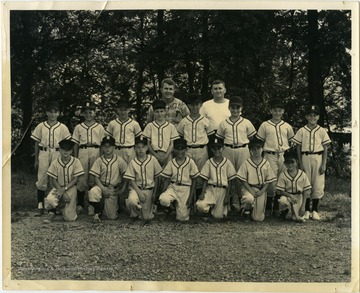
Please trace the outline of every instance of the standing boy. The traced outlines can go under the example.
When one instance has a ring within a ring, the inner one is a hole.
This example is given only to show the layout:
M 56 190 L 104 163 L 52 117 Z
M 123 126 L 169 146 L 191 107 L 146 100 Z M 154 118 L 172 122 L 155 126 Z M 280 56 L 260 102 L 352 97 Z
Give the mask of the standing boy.
M 222 139 L 214 137 L 209 139 L 209 146 L 213 152 L 214 156 L 207 161 L 201 171 L 200 175 L 203 179 L 203 187 L 199 199 L 196 203 L 196 206 L 199 211 L 203 213 L 207 213 L 211 210 L 212 216 L 216 219 L 221 219 L 226 218 L 229 210 L 229 186 L 234 178 L 236 178 L 236 172 L 231 162 L 222 155 L 224 145 L 224 141 Z
M 162 170 L 157 160 L 152 156 L 147 154 L 148 148 L 148 142 L 146 138 L 142 136 L 135 138 L 135 146 L 136 158 L 130 162 L 123 178 L 130 181 L 130 189 L 128 198 L 126 201 L 126 205 L 130 213 L 130 217 L 134 219 L 139 218 L 146 221 L 152 220 L 154 217 L 154 202 L 157 200 L 156 195 L 158 184 L 158 177 Z
M 53 188 L 45 199 L 45 209 L 48 210 L 48 218 L 43 222 L 48 223 L 52 222 L 55 217 L 56 208 L 61 200 L 66 203 L 62 213 L 63 217 L 65 221 L 75 221 L 77 217 L 76 207 L 77 199 L 76 185 L 79 177 L 84 173 L 81 163 L 78 159 L 71 156 L 73 150 L 74 142 L 69 139 L 64 139 L 59 142 L 60 152 L 60 156 L 52 162 L 47 172 L 51 179 L 51 184 Z
M 285 109 L 282 99 L 273 99 L 270 104 L 270 112 L 272 116 L 271 120 L 266 121 L 261 124 L 256 136 L 264 142 L 264 158 L 269 162 L 272 169 L 277 178 L 285 170 L 284 161 L 284 152 L 290 148 L 290 140 L 293 138 L 294 134 L 292 126 L 282 120 Z M 275 214 L 279 207 L 278 196 L 276 196 L 276 181 L 269 186 L 266 209 L 274 214 Z M 274 205 L 272 206 L 273 197 L 274 199 Z
M 171 161 L 171 155 L 173 148 L 173 140 L 179 138 L 178 133 L 174 125 L 170 123 L 165 120 L 166 110 L 165 111 L 166 106 L 165 102 L 161 100 L 156 100 L 153 102 L 154 116 L 155 120 L 147 124 L 143 132 L 144 137 L 148 138 L 148 147 L 150 154 L 154 156 L 159 162 L 161 166 L 165 166 L 170 159 Z
M 37 125 L 31 136 L 32 139 L 35 140 L 35 167 L 38 171 L 36 184 L 37 190 L 38 211 L 35 216 L 41 216 L 44 212 L 44 201 L 45 193 L 48 187 L 48 179 L 47 172 L 51 163 L 59 157 L 59 142 L 64 139 L 69 139 L 71 135 L 67 127 L 57 120 L 60 114 L 60 108 L 58 102 L 52 101 L 47 104 L 46 110 L 47 120 Z
M 186 100 L 186 104 L 190 110 L 190 114 L 186 117 L 181 120 L 177 127 L 178 134 L 185 139 L 187 143 L 187 148 L 186 155 L 190 158 L 194 160 L 196 164 L 198 169 L 201 170 L 208 158 L 207 144 L 209 140 L 208 136 L 213 134 L 215 132 L 210 128 L 210 124 L 209 120 L 199 113 L 202 103 L 201 96 L 197 94 L 190 94 Z M 197 189 L 201 190 L 202 184 L 201 178 L 198 179 Z
M 96 108 L 93 103 L 87 102 L 82 108 L 83 114 L 85 121 L 77 125 L 76 124 L 71 140 L 75 142 L 74 149 L 74 156 L 78 158 L 82 164 L 85 174 L 79 177 L 77 185 L 77 210 L 79 214 L 82 211 L 84 207 L 85 192 L 89 190 L 89 187 L 94 186 L 94 178 L 89 175 L 89 171 L 95 161 L 100 155 L 100 146 L 102 138 L 106 135 L 105 130 L 103 126 L 95 121 L 95 112 Z M 92 211 L 90 207 L 89 212 L 91 215 Z
M 310 197 L 306 199 L 304 219 L 307 220 L 311 217 L 314 220 L 321 220 L 318 211 L 319 200 L 324 196 L 325 180 L 325 175 L 328 145 L 332 142 L 331 141 L 325 129 L 321 127 L 317 124 L 320 112 L 318 106 L 312 104 L 307 110 L 306 118 L 308 122 L 307 125 L 298 130 L 293 140 L 297 145 L 297 151 L 300 169 L 304 170 L 310 181 L 312 189 Z M 312 213 L 310 207 L 310 200 L 312 200 Z
M 270 183 L 276 181 L 276 177 L 274 174 L 268 161 L 262 157 L 263 143 L 260 139 L 255 138 L 249 142 L 250 156 L 241 166 L 237 173 L 244 187 L 241 203 L 242 214 L 249 216 L 255 221 L 263 221 L 265 218 L 265 209 L 267 197 L 266 192 Z
M 167 179 L 163 186 L 165 191 L 159 196 L 160 204 L 166 207 L 169 207 L 174 204 L 176 205 L 176 219 L 180 221 L 185 221 L 189 220 L 190 208 L 194 201 L 194 194 L 196 185 L 196 181 L 195 179 L 199 174 L 198 168 L 193 160 L 186 156 L 187 142 L 182 138 L 174 140 L 174 148 L 175 158 L 168 163 L 160 175 Z
M 89 203 L 94 209 L 94 222 L 99 222 L 102 214 L 102 210 L 104 210 L 104 214 L 107 218 L 112 220 L 117 218 L 118 204 L 118 194 L 122 194 L 124 192 L 127 185 L 123 183 L 123 176 L 126 170 L 127 166 L 126 162 L 121 157 L 114 154 L 115 144 L 115 140 L 112 136 L 107 136 L 102 139 L 101 144 L 103 155 L 96 160 L 89 173 L 95 177 L 95 185 L 89 192 Z M 102 205 L 102 198 L 103 202 L 103 208 Z
M 167 78 L 161 81 L 161 100 L 165 102 L 165 120 L 172 124 L 176 126 L 180 122 L 182 118 L 186 117 L 189 113 L 189 110 L 184 102 L 174 97 L 176 86 L 175 82 L 171 78 Z M 155 118 L 154 113 L 154 109 L 151 105 L 148 111 L 147 123 L 153 122 Z
M 298 163 L 297 156 L 296 152 L 289 151 L 284 153 L 284 162 L 288 170 L 283 171 L 278 178 L 276 187 L 279 194 L 280 194 L 279 207 L 280 213 L 279 220 L 285 220 L 290 208 L 292 213 L 292 219 L 296 221 L 303 222 L 303 217 L 300 217 L 300 212 L 304 210 L 305 203 L 305 199 L 309 197 L 311 190 L 311 186 L 307 176 L 303 171 L 298 169 Z
M 111 136 L 115 138 L 116 145 L 115 150 L 115 154 L 122 157 L 127 164 L 135 157 L 135 149 L 134 151 L 135 138 L 141 136 L 141 130 L 140 126 L 138 122 L 129 117 L 130 109 L 130 104 L 128 100 L 120 99 L 117 105 L 117 109 L 118 118 L 109 122 L 106 130 Z

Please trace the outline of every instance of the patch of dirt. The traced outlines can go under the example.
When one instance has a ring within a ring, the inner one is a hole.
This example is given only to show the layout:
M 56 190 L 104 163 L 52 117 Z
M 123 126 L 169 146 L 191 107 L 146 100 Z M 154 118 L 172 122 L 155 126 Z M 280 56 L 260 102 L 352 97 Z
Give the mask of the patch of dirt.
M 158 215 L 154 221 L 147 225 L 140 221 L 131 221 L 127 214 L 122 213 L 117 220 L 92 224 L 92 217 L 81 214 L 76 222 L 64 222 L 60 215 L 50 224 L 43 224 L 44 217 L 35 218 L 31 212 L 13 214 L 11 227 L 12 245 L 11 255 L 12 279 L 25 280 L 135 280 L 158 281 L 212 281 L 245 282 L 351 282 L 351 237 L 350 218 L 337 218 L 335 213 L 323 213 L 321 222 L 308 221 L 302 224 L 291 221 L 280 222 L 275 218 L 267 218 L 263 223 L 247 222 L 239 219 L 239 215 L 234 215 L 224 222 L 213 222 L 200 217 L 194 217 L 186 224 L 176 222 L 173 216 Z

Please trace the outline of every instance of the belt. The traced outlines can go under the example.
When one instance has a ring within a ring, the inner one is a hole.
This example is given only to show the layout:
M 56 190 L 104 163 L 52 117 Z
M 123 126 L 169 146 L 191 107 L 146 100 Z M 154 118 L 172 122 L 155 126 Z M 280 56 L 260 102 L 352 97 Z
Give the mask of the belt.
M 135 146 L 133 145 L 131 146 L 115 146 L 115 149 L 121 150 L 119 149 L 129 149 Z
M 199 148 L 203 148 L 207 145 L 189 145 L 186 147 L 195 149 Z
M 300 152 L 304 155 L 320 155 L 324 152 L 322 151 L 318 151 L 320 152 Z
M 299 195 L 303 193 L 300 191 L 299 191 L 295 193 L 289 192 L 287 193 L 294 195 Z
M 138 187 L 139 189 L 144 190 L 152 190 L 153 188 L 154 187 L 147 188 L 143 188 L 139 186 Z
M 217 188 L 224 188 L 225 189 L 229 187 L 227 186 L 219 185 L 209 184 L 211 186 Z
M 98 145 L 80 145 L 79 147 L 80 149 L 95 148 L 100 148 L 100 146 Z
M 39 146 L 39 150 L 44 151 L 48 151 L 49 149 L 50 152 L 55 151 L 59 151 L 59 148 L 51 148 Z
M 190 187 L 190 185 L 185 184 L 172 181 L 171 182 L 172 184 L 180 186 L 186 186 Z
M 282 152 L 274 152 L 270 151 L 266 151 L 264 152 L 270 154 L 274 155 L 278 155 L 284 153 Z
M 227 147 L 233 148 L 231 149 L 243 148 L 247 146 L 247 144 L 246 144 L 239 146 L 228 144 L 223 144 Z

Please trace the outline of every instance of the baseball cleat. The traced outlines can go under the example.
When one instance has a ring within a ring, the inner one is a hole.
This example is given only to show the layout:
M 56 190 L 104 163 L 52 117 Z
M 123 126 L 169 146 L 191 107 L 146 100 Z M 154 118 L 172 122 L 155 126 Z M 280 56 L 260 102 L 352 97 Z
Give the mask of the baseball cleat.
M 304 215 L 303 216 L 304 221 L 305 220 L 309 220 L 310 219 L 310 215 L 311 215 L 309 211 L 306 211 Z
M 93 221 L 94 222 L 101 222 L 101 220 L 99 216 L 100 215 L 96 213 L 94 216 Z
M 49 211 L 47 219 L 43 220 L 44 223 L 51 223 L 54 219 L 56 215 L 54 214 L 56 213 L 50 212 Z
M 44 209 L 40 208 L 42 209 L 38 209 L 34 216 L 37 217 L 39 217 L 43 215 L 44 213 Z
M 94 216 L 95 215 L 94 208 L 92 205 L 89 205 L 88 208 L 88 215 L 90 216 Z
M 82 213 L 83 211 L 83 207 L 79 205 L 76 207 L 76 212 L 78 215 Z
M 312 219 L 316 221 L 319 221 L 320 219 L 320 218 L 319 214 L 315 211 L 313 211 L 312 215 Z

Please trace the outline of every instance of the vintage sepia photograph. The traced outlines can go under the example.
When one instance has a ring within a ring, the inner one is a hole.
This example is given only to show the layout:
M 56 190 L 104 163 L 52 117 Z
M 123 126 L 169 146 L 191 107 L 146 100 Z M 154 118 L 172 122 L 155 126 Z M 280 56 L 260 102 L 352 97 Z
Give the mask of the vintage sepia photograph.
M 107 6 L 48 2 L 31 6 L 5 2 L 3 8 L 2 56 L 3 60 L 3 289 L 67 289 L 237 291 L 304 291 L 328 292 L 330 287 L 339 292 L 354 292 L 358 290 L 358 224 L 359 220 L 358 177 L 358 62 L 359 5 L 353 2 L 344 2 L 283 5 L 269 2 L 261 6 L 224 3 L 197 5 L 162 4 L 158 5 L 111 3 Z

